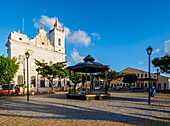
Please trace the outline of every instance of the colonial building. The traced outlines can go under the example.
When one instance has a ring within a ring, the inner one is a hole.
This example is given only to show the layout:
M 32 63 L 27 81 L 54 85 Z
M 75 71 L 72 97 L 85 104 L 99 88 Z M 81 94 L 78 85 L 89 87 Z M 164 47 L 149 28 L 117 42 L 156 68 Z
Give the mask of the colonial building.
M 125 69 L 119 72 L 122 73 L 134 73 L 136 74 L 138 78 L 137 81 L 132 84 L 133 88 L 147 88 L 149 86 L 148 79 L 149 76 L 148 72 L 132 68 L 129 67 Z M 170 89 L 170 80 L 169 78 L 156 73 L 151 73 L 150 75 L 151 75 L 150 77 L 151 85 L 154 85 L 158 91 L 159 90 Z M 119 87 L 125 88 L 123 87 L 128 87 L 129 84 L 123 82 L 122 79 L 118 79 L 120 80 L 115 80 L 111 81 L 110 86 L 110 87 L 114 88 Z
M 47 79 L 39 75 L 36 71 L 35 59 L 39 60 L 39 61 L 48 63 L 49 65 L 58 62 L 64 62 L 65 60 L 65 34 L 64 29 L 59 29 L 59 23 L 57 18 L 53 29 L 49 31 L 49 38 L 47 37 L 47 33 L 44 29 L 43 26 L 43 22 L 41 22 L 42 26 L 42 28 L 38 29 L 39 33 L 32 39 L 28 39 L 27 35 L 23 34 L 18 30 L 18 32 L 15 31 L 10 33 L 9 37 L 8 38 L 8 42 L 6 43 L 8 56 L 11 58 L 15 57 L 17 58 L 17 62 L 19 62 L 19 69 L 13 81 L 14 86 L 15 85 L 23 83 L 27 84 L 27 66 L 26 62 L 25 53 L 28 51 L 30 54 L 28 66 L 29 78 L 30 87 L 33 91 L 33 89 L 46 90 L 43 88 L 47 88 L 46 89 L 51 86 L 50 85 Z M 64 84 L 65 81 L 59 82 L 56 80 L 53 82 L 57 84 L 54 86 L 58 86 L 58 82 L 60 86 Z

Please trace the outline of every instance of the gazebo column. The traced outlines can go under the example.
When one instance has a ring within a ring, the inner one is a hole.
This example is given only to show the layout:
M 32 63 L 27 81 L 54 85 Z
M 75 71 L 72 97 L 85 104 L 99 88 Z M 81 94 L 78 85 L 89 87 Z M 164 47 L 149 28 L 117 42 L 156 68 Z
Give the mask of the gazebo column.
M 93 91 L 95 91 L 95 83 L 96 79 L 94 74 L 93 86 Z
M 90 93 L 92 91 L 92 87 L 91 78 L 91 72 L 90 74 Z
M 75 70 L 74 73 L 74 92 L 75 94 L 76 87 L 76 83 L 75 74 Z
M 70 80 L 71 73 L 71 70 L 69 70 L 69 95 L 71 92 L 71 80 L 70 82 L 71 78 Z
M 87 67 L 86 69 L 86 95 L 87 93 Z
M 83 86 L 83 81 L 82 72 L 81 74 L 81 82 L 82 90 L 81 88 L 82 92 L 84 87 Z
M 98 79 L 99 81 L 99 87 L 101 87 L 100 79 L 100 75 Z
M 105 70 L 105 94 L 107 94 L 107 70 Z

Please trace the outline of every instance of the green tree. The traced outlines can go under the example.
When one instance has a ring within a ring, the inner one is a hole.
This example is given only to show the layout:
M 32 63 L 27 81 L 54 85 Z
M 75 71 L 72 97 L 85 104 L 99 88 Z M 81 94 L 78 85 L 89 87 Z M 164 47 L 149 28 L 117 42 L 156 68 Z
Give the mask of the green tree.
M 113 80 L 115 80 L 122 77 L 122 76 L 123 75 L 118 72 L 110 70 L 110 72 L 109 70 L 107 76 L 108 74 L 108 83 L 111 84 L 109 83 Z M 103 73 L 98 73 L 97 75 L 99 78 L 99 76 L 103 79 L 105 79 L 105 72 L 101 72 Z
M 75 75 L 73 71 L 71 71 L 70 79 L 74 84 L 74 93 L 77 85 L 77 84 L 81 82 L 81 74 L 77 72 L 75 72 Z
M 52 87 L 52 91 L 54 91 L 54 84 L 52 83 L 53 79 L 58 78 L 59 78 L 60 82 L 61 80 L 61 79 L 66 77 L 68 76 L 68 72 L 66 68 L 65 70 L 66 64 L 66 62 L 58 62 L 51 65 L 48 65 L 48 63 L 43 63 L 37 60 L 35 60 L 35 63 L 38 67 L 36 69 L 37 72 L 45 78 L 47 78 L 49 81 Z
M 170 55 L 168 54 L 164 55 L 166 56 L 156 58 L 153 60 L 152 61 L 153 66 L 154 64 L 154 67 L 159 67 L 162 73 L 170 73 Z
M 124 74 L 123 77 L 123 82 L 128 83 L 130 84 L 130 88 L 131 86 L 131 84 L 135 82 L 137 81 L 137 77 L 136 74 L 132 73 L 130 74 Z
M 0 84 L 4 85 L 5 84 L 10 84 L 14 77 L 16 73 L 19 68 L 19 63 L 16 63 L 17 59 L 15 57 L 11 59 L 12 58 L 1 56 L 0 57 Z

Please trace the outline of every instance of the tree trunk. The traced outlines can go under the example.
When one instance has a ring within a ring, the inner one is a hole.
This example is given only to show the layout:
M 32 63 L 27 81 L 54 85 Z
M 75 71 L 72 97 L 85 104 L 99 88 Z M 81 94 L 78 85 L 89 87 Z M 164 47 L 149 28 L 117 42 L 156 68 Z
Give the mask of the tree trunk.
M 74 94 L 76 89 L 77 84 L 74 84 Z
M 84 80 L 83 82 L 83 85 L 82 88 L 84 92 Z
M 52 80 L 49 80 L 50 83 L 52 87 L 52 92 L 54 92 L 54 85 L 52 84 Z
M 64 92 L 65 90 L 65 77 L 64 79 Z

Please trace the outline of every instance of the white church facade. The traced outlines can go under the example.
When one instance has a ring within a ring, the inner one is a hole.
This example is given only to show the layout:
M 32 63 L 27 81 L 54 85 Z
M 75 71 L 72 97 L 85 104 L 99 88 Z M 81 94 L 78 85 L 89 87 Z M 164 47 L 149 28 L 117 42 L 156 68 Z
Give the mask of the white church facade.
M 57 62 L 64 62 L 65 60 L 65 34 L 64 29 L 59 29 L 59 23 L 57 18 L 53 29 L 49 31 L 49 38 L 47 37 L 47 33 L 44 29 L 43 26 L 43 22 L 40 24 L 42 24 L 42 28 L 38 29 L 39 33 L 32 39 L 30 39 L 24 34 L 20 33 L 20 31 L 16 32 L 16 31 L 10 33 L 9 37 L 8 38 L 8 42 L 6 43 L 8 56 L 11 58 L 15 57 L 17 58 L 17 62 L 19 62 L 19 69 L 15 76 L 15 77 L 12 82 L 14 86 L 18 84 L 24 84 L 24 82 L 27 86 L 27 66 L 26 62 L 25 53 L 28 51 L 30 54 L 28 65 L 29 79 L 30 89 L 33 90 L 49 90 L 51 89 L 51 85 L 50 85 L 48 80 L 37 73 L 36 70 L 35 59 L 39 60 L 39 61 L 47 63 L 50 65 Z M 61 80 L 61 82 L 59 82 L 56 78 L 53 82 L 55 83 L 54 87 L 64 87 L 66 80 Z M 56 90 L 59 88 L 55 88 Z

